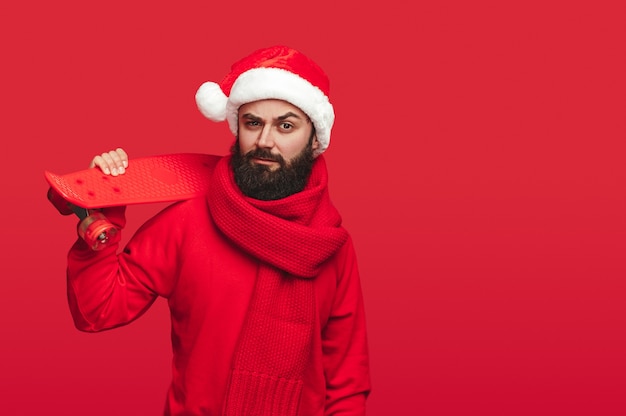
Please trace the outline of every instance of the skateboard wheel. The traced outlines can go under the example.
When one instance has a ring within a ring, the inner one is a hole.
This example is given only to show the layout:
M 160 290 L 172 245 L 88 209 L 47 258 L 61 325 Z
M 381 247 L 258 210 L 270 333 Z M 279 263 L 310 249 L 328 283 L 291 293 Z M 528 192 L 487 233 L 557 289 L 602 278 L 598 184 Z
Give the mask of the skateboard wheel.
M 116 243 L 121 238 L 117 228 L 107 220 L 105 216 L 100 212 L 93 212 L 80 222 L 78 229 L 79 236 L 94 250 L 100 250 L 111 244 Z

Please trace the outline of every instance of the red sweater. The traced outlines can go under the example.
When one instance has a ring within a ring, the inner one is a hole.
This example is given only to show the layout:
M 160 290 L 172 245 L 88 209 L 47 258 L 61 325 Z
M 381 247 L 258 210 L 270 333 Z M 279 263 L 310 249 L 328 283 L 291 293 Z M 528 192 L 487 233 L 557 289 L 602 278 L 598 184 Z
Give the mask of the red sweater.
M 252 294 L 258 261 L 237 248 L 216 229 L 204 197 L 173 204 L 143 225 L 120 254 L 115 246 L 98 252 L 92 251 L 81 239 L 71 248 L 68 258 L 68 291 L 70 308 L 76 327 L 83 331 L 96 332 L 128 324 L 143 314 L 159 295 L 166 298 L 171 312 L 173 349 L 173 377 L 167 399 L 165 415 L 220 415 L 233 354 Z M 369 366 L 363 303 L 356 259 L 352 242 L 349 238 L 345 245 L 326 263 L 314 281 L 317 309 L 315 333 L 312 358 L 304 376 L 304 386 L 298 414 L 302 416 L 343 415 L 365 415 L 365 398 L 370 391 Z M 109 209 L 105 214 L 122 227 L 125 221 L 122 209 Z

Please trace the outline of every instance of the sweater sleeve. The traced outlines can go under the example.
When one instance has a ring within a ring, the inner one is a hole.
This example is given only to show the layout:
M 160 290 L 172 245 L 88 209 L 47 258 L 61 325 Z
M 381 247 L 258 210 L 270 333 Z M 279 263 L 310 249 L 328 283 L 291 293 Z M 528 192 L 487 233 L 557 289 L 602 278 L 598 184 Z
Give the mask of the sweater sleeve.
M 173 272 L 172 261 L 167 261 L 175 256 L 168 246 L 159 242 L 170 238 L 158 238 L 174 227 L 167 227 L 167 220 L 163 221 L 152 218 L 139 229 L 122 252 L 118 254 L 119 244 L 114 244 L 99 251 L 92 250 L 82 239 L 78 239 L 69 251 L 67 271 L 67 287 L 69 308 L 77 329 L 88 332 L 96 332 L 126 325 L 141 316 L 153 303 L 159 295 L 165 294 L 167 283 L 166 276 L 171 276 Z M 121 230 L 125 224 L 125 208 L 111 208 L 103 211 L 106 217 Z
M 360 416 L 365 415 L 365 403 L 370 390 L 369 360 L 363 299 L 356 257 L 351 239 L 349 239 L 343 249 L 342 260 L 338 266 L 339 277 L 337 290 L 329 320 L 322 333 L 322 338 L 324 366 L 326 376 L 327 392 L 325 416 Z

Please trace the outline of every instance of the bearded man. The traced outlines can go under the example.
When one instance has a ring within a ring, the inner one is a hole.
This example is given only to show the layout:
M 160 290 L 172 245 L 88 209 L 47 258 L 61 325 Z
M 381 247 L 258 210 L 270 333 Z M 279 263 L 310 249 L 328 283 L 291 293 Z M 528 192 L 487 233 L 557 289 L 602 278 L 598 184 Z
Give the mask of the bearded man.
M 327 171 L 323 155 L 328 147 L 335 114 L 328 98 L 329 81 L 320 67 L 300 52 L 282 45 L 258 50 L 234 64 L 222 83 L 207 82 L 200 87 L 195 97 L 200 111 L 213 122 L 226 120 L 236 138 L 229 155 L 211 157 L 211 189 L 203 196 L 173 203 L 146 222 L 120 252 L 116 243 L 95 252 L 79 237 L 68 255 L 68 283 L 69 305 L 77 329 L 94 333 L 128 324 L 142 315 L 159 296 L 167 298 L 171 316 L 173 370 L 164 415 L 284 416 L 363 415 L 370 388 L 369 363 L 363 301 L 354 245 L 329 197 Z M 133 166 L 122 148 L 95 157 L 90 164 L 108 174 L 120 175 Z M 103 209 L 103 214 L 121 230 L 125 225 L 124 207 Z

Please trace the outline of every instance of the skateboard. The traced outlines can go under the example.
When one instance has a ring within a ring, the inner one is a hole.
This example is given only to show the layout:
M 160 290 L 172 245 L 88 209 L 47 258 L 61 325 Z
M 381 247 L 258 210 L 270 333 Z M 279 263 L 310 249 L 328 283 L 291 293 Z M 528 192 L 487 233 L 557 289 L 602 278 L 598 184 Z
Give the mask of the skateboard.
M 95 250 L 99 250 L 119 240 L 120 234 L 118 229 L 105 218 L 100 209 L 109 207 L 162 202 L 170 202 L 187 199 L 203 195 L 208 191 L 212 167 L 220 160 L 218 156 L 194 153 L 181 153 L 160 155 L 131 159 L 125 173 L 117 176 L 106 175 L 97 167 L 60 175 L 45 170 L 44 175 L 50 187 L 47 194 L 48 199 L 62 215 L 76 214 L 81 220 L 78 229 L 79 235 Z

